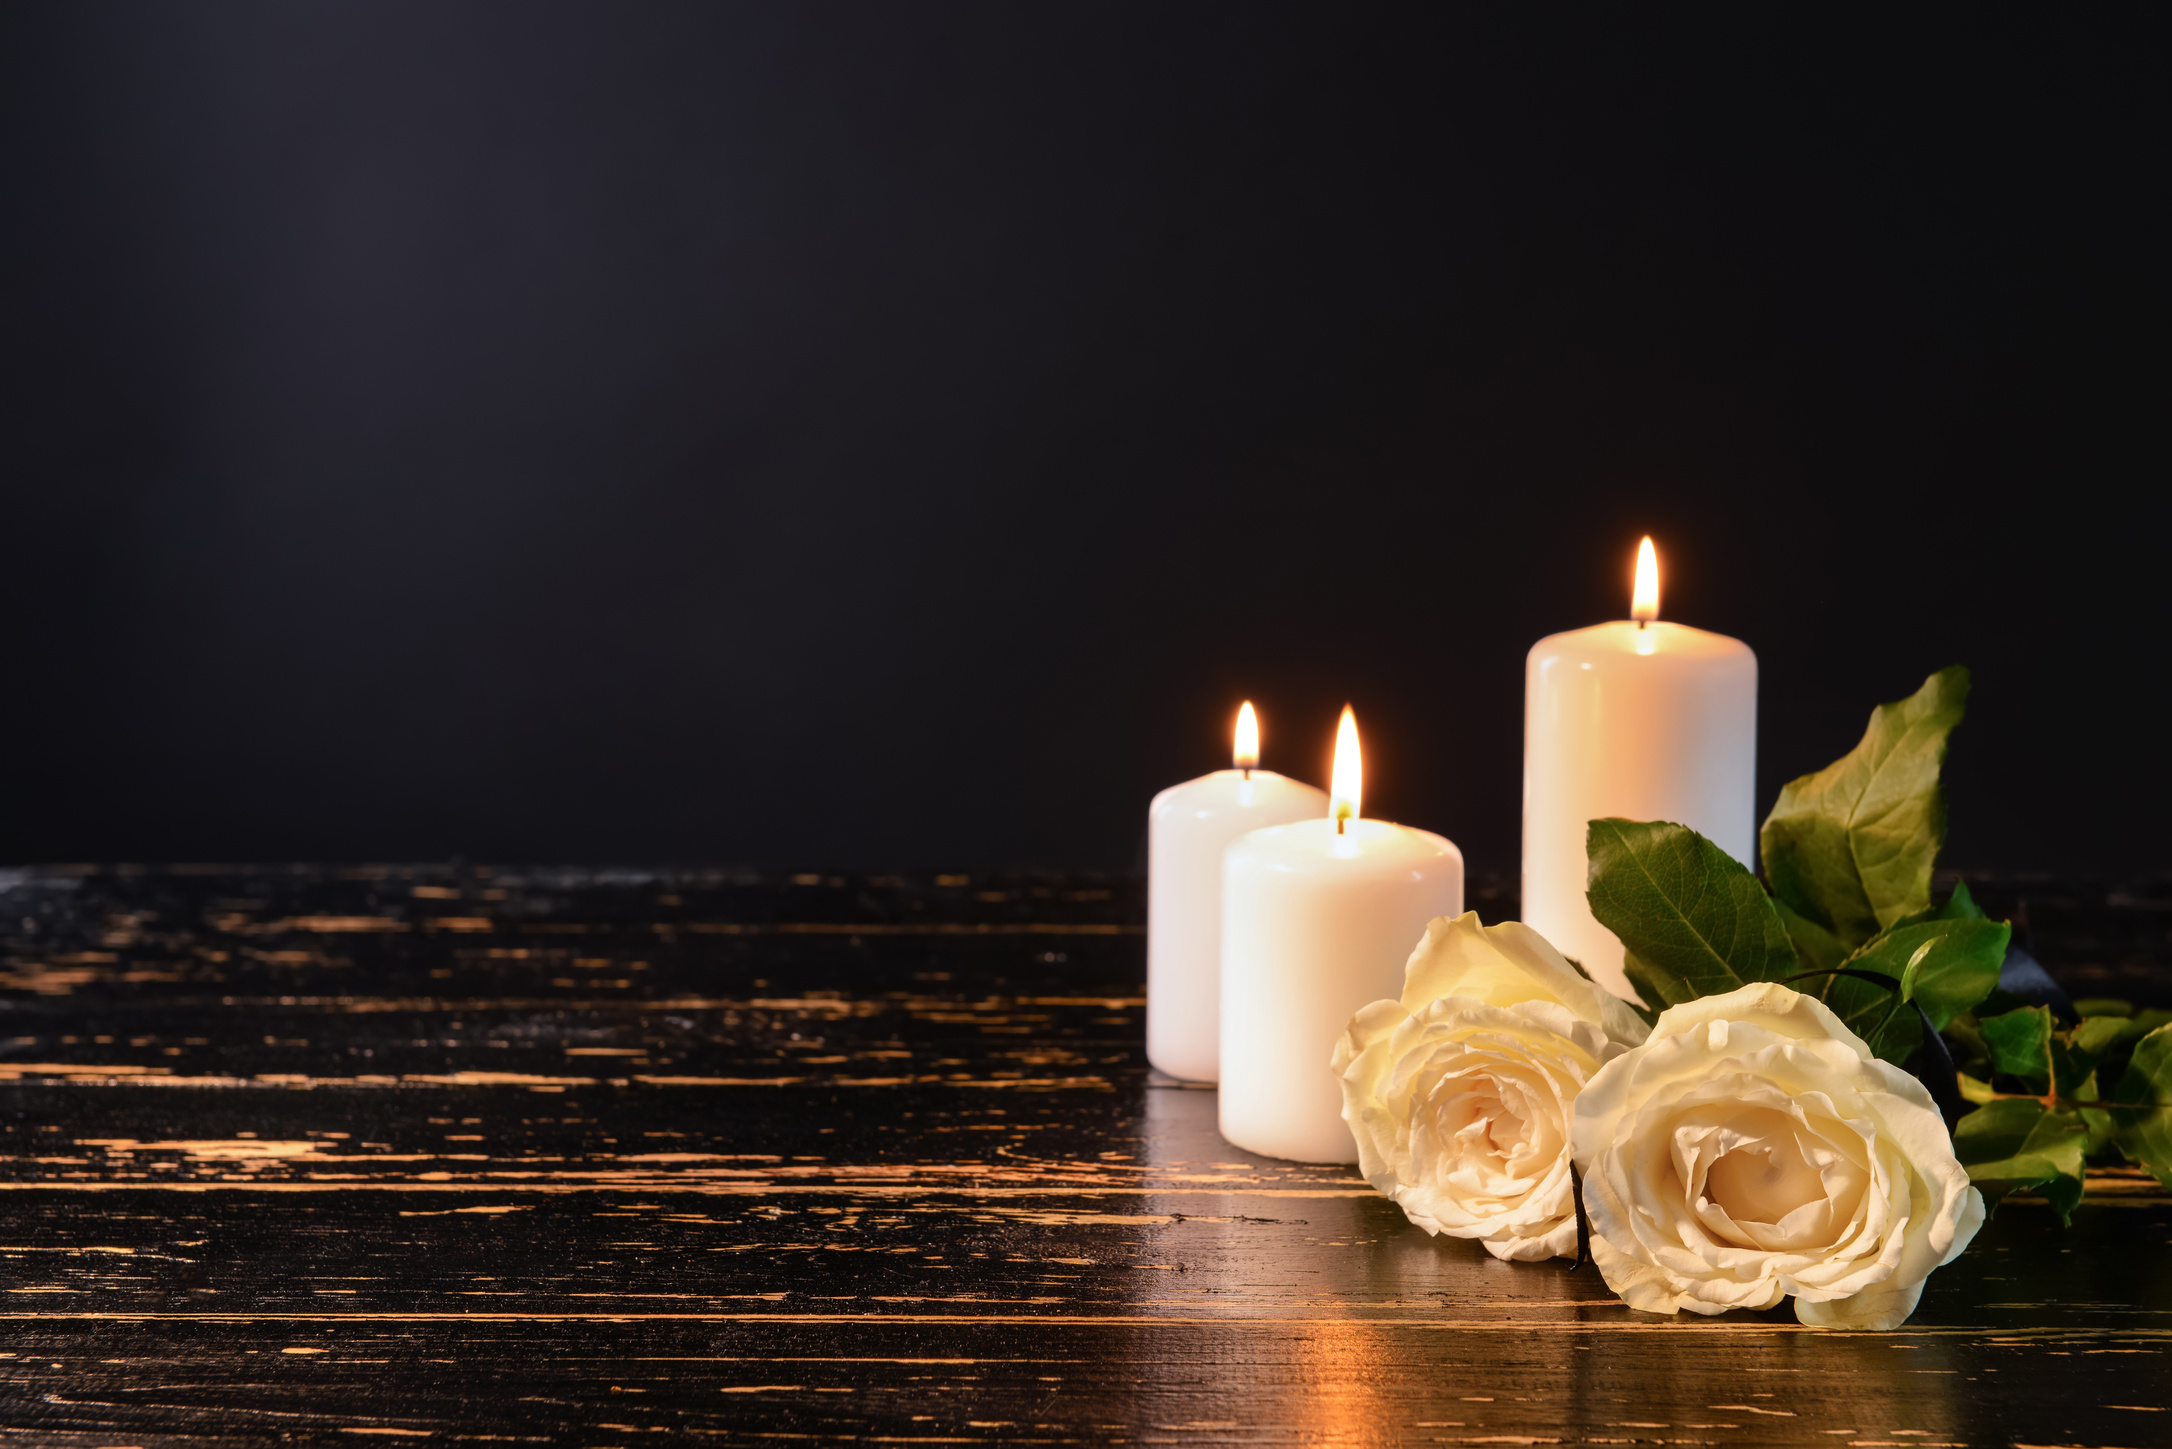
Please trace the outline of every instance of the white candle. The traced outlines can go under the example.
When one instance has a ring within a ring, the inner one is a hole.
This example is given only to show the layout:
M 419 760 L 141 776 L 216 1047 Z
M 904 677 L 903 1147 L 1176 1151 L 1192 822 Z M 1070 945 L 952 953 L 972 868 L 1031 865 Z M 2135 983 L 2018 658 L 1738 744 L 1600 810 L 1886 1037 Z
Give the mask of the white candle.
M 1257 828 L 1325 815 L 1329 797 L 1316 787 L 1258 768 L 1259 736 L 1256 713 L 1248 700 L 1239 711 L 1232 767 L 1163 790 L 1151 802 L 1148 824 L 1147 1052 L 1150 1063 L 1164 1073 L 1187 1080 L 1211 1082 L 1218 1080 L 1222 856 L 1230 841 Z
M 1640 545 L 1631 619 L 1542 638 L 1528 655 L 1522 877 L 1522 919 L 1614 993 L 1635 996 L 1623 972 L 1623 946 L 1590 913 L 1587 897 L 1587 823 L 1606 817 L 1677 822 L 1697 830 L 1746 865 L 1755 866 L 1755 757 L 1757 662 L 1752 649 L 1734 638 L 1658 620 L 1658 574 L 1650 540 Z
M 1360 769 L 1354 716 L 1346 707 L 1338 734 L 1329 816 L 1255 831 L 1230 844 L 1223 865 L 1220 1129 L 1230 1143 L 1261 1155 L 1315 1162 L 1357 1162 L 1355 1142 L 1341 1115 L 1343 1094 L 1328 1065 L 1335 1043 L 1359 1007 L 1401 994 L 1405 964 L 1432 919 L 1462 913 L 1464 864 L 1457 846 L 1439 835 L 1358 816 Z

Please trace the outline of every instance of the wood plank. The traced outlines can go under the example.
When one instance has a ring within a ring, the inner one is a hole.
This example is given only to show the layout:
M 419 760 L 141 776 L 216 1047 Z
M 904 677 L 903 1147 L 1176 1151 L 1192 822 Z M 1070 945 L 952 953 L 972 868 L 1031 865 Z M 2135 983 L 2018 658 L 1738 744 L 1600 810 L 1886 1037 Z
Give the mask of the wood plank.
M 1213 1094 L 1154 1079 L 1141 1060 L 1137 883 L 1051 878 L 829 885 L 745 876 L 302 872 L 45 876 L 14 883 L 8 1029 L 0 1046 L 0 1319 L 0 1426 L 50 1444 L 255 1443 L 383 1438 L 611 1445 L 662 1432 L 701 1441 L 1214 1442 L 2145 1444 L 2172 1442 L 2172 1201 L 2141 1192 L 2088 1204 L 2067 1233 L 2040 1207 L 2009 1205 L 1895 1334 L 1812 1334 L 1784 1311 L 1672 1322 L 1621 1308 L 1589 1268 L 1497 1264 L 1466 1243 L 1428 1239 L 1345 1168 L 1275 1163 L 1229 1148 L 1213 1130 Z

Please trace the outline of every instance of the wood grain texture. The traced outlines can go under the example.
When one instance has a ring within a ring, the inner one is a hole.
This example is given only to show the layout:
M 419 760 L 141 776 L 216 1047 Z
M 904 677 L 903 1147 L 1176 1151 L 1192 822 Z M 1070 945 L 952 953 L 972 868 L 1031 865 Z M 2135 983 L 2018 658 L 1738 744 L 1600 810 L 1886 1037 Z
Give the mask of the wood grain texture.
M 1895 1334 L 1816 1334 L 1779 1312 L 1671 1322 L 1621 1308 L 1587 1267 L 1497 1264 L 1466 1243 L 1428 1239 L 1347 1169 L 1268 1162 L 1229 1147 L 1215 1134 L 1213 1094 L 1153 1079 L 1142 1062 L 1140 887 L 1131 878 L 870 878 L 464 870 L 197 870 L 16 873 L 0 899 L 10 929 L 0 1050 L 0 1426 L 27 1442 L 86 1445 L 434 1440 L 582 1445 L 853 1440 L 884 1443 L 1604 1443 L 2144 1446 L 2172 1441 L 2172 1203 L 2128 1180 L 2062 1231 L 2040 1206 L 2010 1204 Z M 2161 939 L 2151 907 L 2101 904 L 2101 939 Z

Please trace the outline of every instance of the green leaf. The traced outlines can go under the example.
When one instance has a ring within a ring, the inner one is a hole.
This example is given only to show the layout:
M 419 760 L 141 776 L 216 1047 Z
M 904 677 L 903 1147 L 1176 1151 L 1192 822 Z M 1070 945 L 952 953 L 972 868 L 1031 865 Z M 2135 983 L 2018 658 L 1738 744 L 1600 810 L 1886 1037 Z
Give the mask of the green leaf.
M 1656 1025 L 1659 1010 L 1696 999 L 1697 992 L 1673 976 L 1656 971 L 1632 952 L 1624 950 L 1624 970 L 1626 976 L 1641 998 L 1653 1005 L 1639 1014 L 1648 1016 L 1647 1025 Z
M 1796 989 L 1822 1000 L 1880 1059 L 1901 1066 L 1923 1045 L 1923 1025 L 1917 1010 L 1903 999 L 1898 970 L 1880 969 L 1880 962 L 1859 955 L 1846 960 L 1840 972 L 1864 972 L 1876 980 L 1835 972 L 1792 983 Z
M 1838 968 L 1849 954 L 1849 948 L 1829 931 L 1795 912 L 1783 901 L 1775 899 L 1773 904 L 1796 951 L 1803 969 L 1830 970 Z
M 1903 918 L 1897 925 L 1911 925 L 1938 920 L 1985 920 L 1989 919 L 1975 902 L 1964 881 L 1958 881 L 1945 902 Z
M 1595 917 L 1625 942 L 1625 973 L 1645 1001 L 1668 1007 L 1760 980 L 1791 980 L 1802 975 L 1804 963 L 1829 972 L 1845 955 L 1836 942 L 1799 917 L 1788 920 L 1745 868 L 1696 832 L 1677 825 L 1609 820 L 1592 821 L 1588 836 L 1591 866 L 1589 897 Z M 1820 999 L 1883 1060 L 1902 1064 L 1922 1045 L 1922 1020 L 1899 993 L 1910 951 L 1926 946 L 1918 967 L 1930 996 L 1949 1016 L 1973 982 L 1969 964 L 1997 936 L 2001 953 L 2006 927 L 1961 921 L 1923 924 L 1880 952 L 1860 952 L 1846 963 L 1891 978 L 1893 987 L 1835 975 L 1795 983 L 1797 988 Z M 1801 952 L 1790 928 L 1806 928 L 1811 946 Z M 1994 957 L 1989 981 L 1997 980 Z
M 1941 1032 L 1959 1069 L 1988 1081 L 1993 1074 L 1988 1045 L 1983 1038 L 1979 1022 L 1973 1013 L 1965 1012 L 1956 1015 Z
M 1967 670 L 1955 666 L 1932 675 L 1913 697 L 1877 707 L 1861 742 L 1832 766 L 1787 784 L 1761 830 L 1760 847 L 1765 874 L 1776 896 L 1797 914 L 1854 948 L 1882 930 L 1930 908 L 1931 869 L 1943 841 L 1946 813 L 1939 775 L 1950 733 L 1963 716 L 1969 684 Z
M 2172 1188 L 2172 1024 L 2154 1030 L 2138 1044 L 2113 1095 L 2116 1142 L 2129 1159 L 2151 1171 L 2167 1188 Z
M 2087 1157 L 2093 1159 L 2115 1140 L 2116 1124 L 2112 1113 L 2106 1109 L 2084 1107 L 2078 1109 L 2078 1114 L 2089 1132 L 2084 1152 Z
M 1919 1003 L 1934 1029 L 1942 1029 L 1994 989 L 2010 932 L 2008 925 L 1965 917 L 1933 918 L 1888 929 L 1838 964 L 1841 970 L 1873 973 L 1893 980 L 1893 989 L 1839 974 L 1799 984 L 1798 988 L 1821 999 L 1883 1060 L 1902 1065 L 1923 1043 L 1922 1019 L 1907 1003 Z
M 2126 1018 L 2105 1016 L 2087 1018 L 2069 1031 L 2055 1030 L 2048 1007 L 2024 1007 L 1981 1020 L 1979 1030 L 1995 1072 L 2021 1081 L 2030 1092 L 2070 1098 L 2082 1097 L 2101 1059 L 2120 1041 L 2130 1022 Z
M 1918 1012 L 1900 998 L 1898 991 L 1883 989 L 1871 983 L 1832 977 L 1822 991 L 1812 990 L 1820 984 L 1814 981 L 1801 983 L 1796 988 L 1818 994 L 1848 1028 L 1861 1038 L 1876 1057 L 1895 1065 L 1904 1065 L 1923 1043 L 1923 1026 Z
M 1900 981 L 1902 998 L 1920 1003 L 1933 1026 L 1942 1030 L 1955 1015 L 1973 1008 L 1995 989 L 2011 933 L 2010 925 L 1980 919 L 1948 918 L 1894 928 L 1873 939 L 1847 963 L 1896 976 Z
M 1732 990 L 1751 981 L 1784 979 L 1800 971 L 1796 954 L 1774 905 L 1750 871 L 1700 834 L 1678 824 L 1605 819 L 1591 821 L 1586 838 L 1590 864 L 1588 897 L 1594 916 L 1623 942 L 1630 979 L 1649 1000 L 1671 1004 Z
M 1936 911 L 1937 918 L 1956 921 L 1971 920 L 1980 921 L 1989 919 L 1976 904 L 1964 881 L 1957 881 L 1947 900 Z
M 2083 1198 L 2086 1179 L 2080 1174 L 2062 1175 L 2042 1185 L 2041 1191 L 2047 1202 L 2058 1215 L 2063 1226 L 2071 1226 L 2071 1214 Z M 2046 1114 L 2055 1116 L 2064 1114 Z
M 2088 1138 L 2087 1126 L 2074 1113 L 2047 1111 L 2041 1102 L 2023 1098 L 2009 1098 L 1991 1102 L 1962 1117 L 1954 1132 L 1954 1151 L 1976 1185 L 1992 1196 L 2033 1188 L 2040 1189 L 2065 1222 L 2082 1193 L 2083 1160 Z
M 2025 1007 L 1980 1020 L 1979 1027 L 1995 1072 L 2022 1081 L 2030 1091 L 2040 1094 L 2051 1091 L 2051 1057 L 2052 1019 L 2048 1007 Z
M 2118 1040 L 2127 1024 L 2126 1019 L 2114 1017 L 2094 1017 L 2085 1019 L 2071 1030 L 2054 1035 L 2051 1042 L 2054 1088 L 2058 1095 L 2072 1097 L 2084 1096 L 2084 1089 L 2102 1056 Z
M 2172 1022 L 2172 1010 L 2160 1008 L 2151 1008 L 2137 1012 L 2125 1018 L 2119 1039 L 2120 1044 L 2136 1043 L 2160 1027 Z M 2084 1013 L 2088 1015 L 2109 1015 L 2109 1013 Z

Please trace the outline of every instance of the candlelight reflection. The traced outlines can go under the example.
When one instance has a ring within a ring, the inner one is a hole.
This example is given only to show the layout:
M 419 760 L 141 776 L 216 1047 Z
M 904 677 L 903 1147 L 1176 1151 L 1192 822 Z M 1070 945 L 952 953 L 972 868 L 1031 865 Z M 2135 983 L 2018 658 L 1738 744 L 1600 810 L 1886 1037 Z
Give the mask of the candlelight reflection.
M 1109 1416 L 1143 1433 L 1274 1430 L 1303 1444 L 1708 1442 L 1715 1431 L 1763 1436 L 1724 1442 L 1965 1443 L 1997 1437 L 1991 1413 L 1960 1387 L 2014 1350 L 1953 1332 L 1977 1299 L 2008 1288 L 1967 1287 L 1956 1264 L 1918 1333 L 1807 1333 L 1789 1308 L 1667 1320 L 1626 1309 L 1590 1265 L 1499 1263 L 1474 1243 L 1427 1235 L 1347 1169 L 1254 1158 L 1219 1137 L 1214 1090 L 1166 1082 L 1148 1087 L 1130 1122 L 1143 1191 L 1132 1208 L 1093 1202 L 1094 1226 L 1049 1255 L 1119 1264 L 1124 1307 L 1112 1360 L 1162 1366 L 1161 1375 L 1128 1374 L 1124 1409 Z M 2008 1234 L 2059 1232 L 2015 1217 Z

